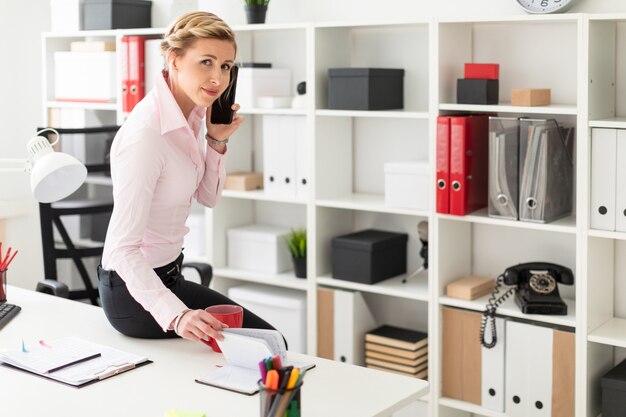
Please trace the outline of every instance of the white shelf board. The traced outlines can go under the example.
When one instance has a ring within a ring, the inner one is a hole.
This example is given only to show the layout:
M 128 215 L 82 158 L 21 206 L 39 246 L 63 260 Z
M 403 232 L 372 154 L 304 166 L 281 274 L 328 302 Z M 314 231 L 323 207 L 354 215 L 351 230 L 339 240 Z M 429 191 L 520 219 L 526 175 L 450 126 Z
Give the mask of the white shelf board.
M 87 102 L 53 101 L 49 101 L 45 103 L 47 108 L 66 108 L 77 109 L 98 110 L 102 110 L 117 111 L 117 103 L 103 103 Z
M 287 30 L 302 30 L 308 27 L 308 23 L 298 23 L 276 24 L 271 24 L 264 23 L 260 24 L 254 24 L 232 25 L 231 27 L 235 32 L 246 31 L 264 31 Z
M 588 341 L 608 345 L 626 348 L 626 319 L 618 318 L 612 318 L 588 334 Z
M 589 126 L 593 128 L 605 128 L 626 129 L 626 117 L 615 117 L 611 118 L 592 120 L 589 121 Z
M 626 21 L 626 13 L 593 13 L 588 15 L 590 21 L 599 20 Z
M 570 216 L 556 220 L 550 223 L 536 223 L 523 221 L 494 218 L 487 215 L 487 208 L 483 208 L 465 216 L 459 216 L 439 213 L 438 216 L 443 219 L 475 223 L 501 226 L 518 228 L 554 232 L 576 234 L 576 217 Z
M 272 274 L 231 268 L 225 267 L 227 268 L 213 268 L 213 276 L 234 279 L 244 281 L 276 286 L 307 291 L 307 279 L 296 278 L 292 270 L 284 273 L 276 274 Z
M 315 24 L 315 28 L 325 29 L 326 28 L 344 28 L 349 29 L 369 27 L 379 28 L 388 26 L 393 28 L 393 27 L 413 25 L 426 25 L 430 22 L 427 20 L 412 20 L 400 21 L 396 20 L 390 21 L 378 20 L 376 21 L 371 21 L 347 22 L 343 21 L 331 22 L 323 22 Z
M 355 193 L 329 199 L 318 199 L 315 204 L 320 207 L 326 207 L 364 211 L 397 214 L 428 217 L 429 211 L 411 209 L 390 207 L 385 204 L 385 196 L 376 194 Z
M 565 299 L 564 300 L 568 308 L 568 314 L 563 316 L 559 315 L 524 314 L 515 303 L 514 299 L 516 295 L 512 295 L 504 301 L 496 311 L 498 315 L 518 318 L 532 321 L 552 324 L 570 327 L 576 327 L 576 304 L 575 300 Z M 443 306 L 457 307 L 471 310 L 483 312 L 490 296 L 489 294 L 474 300 L 463 300 L 442 295 L 439 299 L 439 303 Z
M 305 116 L 306 114 L 306 109 L 282 108 L 243 108 L 238 111 L 239 114 L 248 115 L 286 115 Z
M 626 240 L 626 233 L 624 232 L 609 231 L 601 230 L 589 229 L 588 234 L 589 236 L 603 238 L 619 240 Z
M 286 203 L 295 204 L 305 204 L 308 202 L 302 198 L 285 196 L 268 194 L 263 190 L 237 191 L 238 190 L 222 190 L 222 197 L 261 201 L 266 201 Z
M 32 205 L 31 201 L 27 200 L 7 200 L 5 201 L 0 201 L 0 219 L 21 216 L 29 213 L 31 209 Z
M 166 32 L 167 28 L 135 28 L 133 29 L 121 29 L 99 30 L 86 30 L 62 32 L 47 32 L 43 33 L 43 38 L 79 38 L 102 37 L 112 37 L 128 35 L 137 35 L 148 36 L 152 35 L 157 36 L 161 36 Z
M 344 110 L 339 110 L 319 109 L 315 111 L 316 116 L 333 117 L 345 117 L 368 118 L 388 118 L 411 119 L 428 119 L 429 115 L 428 111 L 411 111 L 397 110 L 375 111 Z
M 112 186 L 112 181 L 111 177 L 105 176 L 102 174 L 88 174 L 87 177 L 84 182 L 86 184 L 104 185 L 108 186 Z
M 439 19 L 439 23 L 493 23 L 508 22 L 512 23 L 517 22 L 521 23 L 530 22 L 534 23 L 541 22 L 567 22 L 576 23 L 581 15 L 572 13 L 562 14 L 525 14 L 517 15 L 499 16 L 495 15 L 491 16 L 486 16 L 484 13 L 478 16 L 471 16 L 459 18 L 443 18 Z
M 347 289 L 370 293 L 428 302 L 428 272 L 425 271 L 409 279 L 405 284 L 401 282 L 408 274 L 401 275 L 373 284 L 365 284 L 344 280 L 332 278 L 331 273 L 317 278 L 317 284 L 335 288 Z
M 462 401 L 454 399 L 443 397 L 439 399 L 439 405 L 455 409 L 464 411 L 483 416 L 492 417 L 507 417 L 506 414 L 487 409 L 475 404 Z
M 545 106 L 513 106 L 508 103 L 501 103 L 497 105 L 477 105 L 467 104 L 443 103 L 439 105 L 439 110 L 477 112 L 517 113 L 532 114 L 548 114 L 571 115 L 577 115 L 577 105 L 556 104 Z

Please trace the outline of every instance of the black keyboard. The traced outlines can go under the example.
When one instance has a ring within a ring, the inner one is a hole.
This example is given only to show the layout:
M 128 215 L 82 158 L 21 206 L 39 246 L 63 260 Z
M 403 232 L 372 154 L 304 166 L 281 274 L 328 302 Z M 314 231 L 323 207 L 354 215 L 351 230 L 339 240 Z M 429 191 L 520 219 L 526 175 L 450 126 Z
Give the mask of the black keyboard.
M 2 328 L 18 314 L 21 309 L 19 306 L 12 304 L 6 303 L 2 303 L 0 306 L 0 328 Z

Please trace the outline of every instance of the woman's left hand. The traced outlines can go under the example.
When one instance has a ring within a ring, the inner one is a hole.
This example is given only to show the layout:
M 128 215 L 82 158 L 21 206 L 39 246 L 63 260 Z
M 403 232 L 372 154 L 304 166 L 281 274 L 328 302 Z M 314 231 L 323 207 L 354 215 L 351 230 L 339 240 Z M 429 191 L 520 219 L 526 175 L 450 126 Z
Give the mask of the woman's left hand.
M 233 111 L 233 119 L 231 124 L 213 124 L 210 122 L 211 118 L 211 107 L 207 107 L 206 114 L 206 126 L 208 135 L 213 138 L 220 141 L 225 140 L 231 137 L 232 135 L 239 127 L 244 121 L 245 117 L 237 115 L 237 111 L 240 109 L 240 105 L 235 103 L 231 107 Z

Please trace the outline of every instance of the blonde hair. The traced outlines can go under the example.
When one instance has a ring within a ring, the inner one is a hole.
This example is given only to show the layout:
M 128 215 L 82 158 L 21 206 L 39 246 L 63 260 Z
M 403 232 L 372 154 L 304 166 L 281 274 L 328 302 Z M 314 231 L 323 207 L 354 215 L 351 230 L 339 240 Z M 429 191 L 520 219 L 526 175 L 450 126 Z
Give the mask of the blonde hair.
M 182 56 L 191 45 L 198 39 L 216 39 L 231 42 L 237 52 L 237 45 L 234 32 L 224 21 L 214 14 L 207 12 L 190 12 L 179 17 L 167 30 L 161 43 L 161 49 L 163 54 L 166 59 L 165 70 L 169 71 L 169 62 L 167 62 L 168 55 L 172 53 L 178 56 Z

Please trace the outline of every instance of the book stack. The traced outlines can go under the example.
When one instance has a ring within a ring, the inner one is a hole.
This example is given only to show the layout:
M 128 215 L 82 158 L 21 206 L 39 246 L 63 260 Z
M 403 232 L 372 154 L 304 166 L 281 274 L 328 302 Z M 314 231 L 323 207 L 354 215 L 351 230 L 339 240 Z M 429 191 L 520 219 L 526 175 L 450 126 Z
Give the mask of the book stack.
M 428 341 L 426 333 L 387 325 L 383 325 L 365 334 L 365 357 L 366 367 L 396 373 L 421 379 L 427 379 L 428 373 Z

